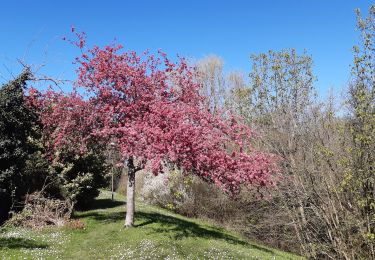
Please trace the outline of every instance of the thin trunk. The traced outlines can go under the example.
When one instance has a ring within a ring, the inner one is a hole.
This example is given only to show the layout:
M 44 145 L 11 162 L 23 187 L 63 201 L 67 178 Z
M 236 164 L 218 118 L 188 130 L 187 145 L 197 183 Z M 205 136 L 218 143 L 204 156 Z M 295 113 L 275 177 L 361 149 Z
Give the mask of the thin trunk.
M 129 158 L 127 161 L 128 171 L 127 193 L 127 201 L 126 203 L 127 207 L 125 223 L 125 227 L 132 227 L 134 223 L 135 202 L 135 172 L 136 170 L 134 165 L 133 158 Z
M 113 202 L 114 200 L 114 177 L 113 168 L 111 172 L 112 173 L 111 176 L 111 198 Z

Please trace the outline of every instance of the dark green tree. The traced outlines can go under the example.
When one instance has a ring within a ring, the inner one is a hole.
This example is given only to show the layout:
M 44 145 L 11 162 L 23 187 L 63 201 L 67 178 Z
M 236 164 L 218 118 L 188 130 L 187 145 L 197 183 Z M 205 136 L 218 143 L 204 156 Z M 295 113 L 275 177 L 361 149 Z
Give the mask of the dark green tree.
M 24 90 L 26 86 L 26 81 L 31 80 L 31 73 L 27 68 L 15 79 L 4 85 L 0 90 L 0 221 L 5 220 L 13 204 L 17 202 L 26 192 L 22 189 L 23 181 L 22 172 L 26 164 L 28 154 L 32 152 L 32 147 L 29 143 L 28 138 L 33 135 L 33 130 L 36 120 L 36 115 L 26 104 L 24 94 Z

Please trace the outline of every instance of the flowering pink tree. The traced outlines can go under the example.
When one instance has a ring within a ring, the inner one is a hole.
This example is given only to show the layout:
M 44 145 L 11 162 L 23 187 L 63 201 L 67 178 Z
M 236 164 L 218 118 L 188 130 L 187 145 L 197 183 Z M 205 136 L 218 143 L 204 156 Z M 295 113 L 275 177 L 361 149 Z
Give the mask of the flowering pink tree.
M 254 150 L 250 142 L 254 135 L 252 131 L 238 119 L 228 113 L 220 115 L 211 115 L 204 105 L 204 98 L 199 94 L 200 86 L 195 79 L 195 69 L 189 66 L 185 60 L 181 59 L 177 62 L 171 62 L 164 53 L 160 53 L 156 56 L 145 53 L 140 57 L 134 52 L 123 52 L 121 46 L 107 46 L 103 48 L 95 47 L 86 51 L 84 49 L 84 39 L 81 35 L 77 44 L 82 50 L 83 55 L 79 59 L 78 80 L 76 85 L 85 89 L 87 96 L 84 98 L 76 93 L 65 95 L 50 91 L 36 99 L 43 112 L 42 117 L 45 133 L 48 137 L 50 147 L 54 150 L 64 147 L 83 153 L 88 142 L 97 141 L 114 141 L 128 169 L 126 226 L 133 226 L 134 216 L 135 173 L 144 168 L 156 175 L 162 171 L 164 164 L 173 164 L 186 174 L 194 174 L 206 181 L 217 185 L 229 194 L 237 195 L 242 187 L 258 185 L 263 186 L 273 185 L 277 169 L 274 156 Z

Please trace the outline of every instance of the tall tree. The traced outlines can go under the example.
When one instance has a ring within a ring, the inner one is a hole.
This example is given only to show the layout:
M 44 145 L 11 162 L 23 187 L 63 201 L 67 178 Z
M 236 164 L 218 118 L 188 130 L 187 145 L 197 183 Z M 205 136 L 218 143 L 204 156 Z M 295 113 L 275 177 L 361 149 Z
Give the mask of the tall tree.
M 274 175 L 277 171 L 274 156 L 256 150 L 251 146 L 252 131 L 237 118 L 228 114 L 224 116 L 214 115 L 207 110 L 204 99 L 200 93 L 201 85 L 196 82 L 196 70 L 188 66 L 184 58 L 176 63 L 170 61 L 164 53 L 156 56 L 145 53 L 142 57 L 133 52 L 121 52 L 122 46 L 107 46 L 103 48 L 95 47 L 83 52 L 83 56 L 78 61 L 80 65 L 77 85 L 84 87 L 88 94 L 87 98 L 82 98 L 76 93 L 65 95 L 52 92 L 46 93 L 40 101 L 44 111 L 42 118 L 46 130 L 51 137 L 51 147 L 67 146 L 84 152 L 86 144 L 94 139 L 103 141 L 114 140 L 128 169 L 126 226 L 133 226 L 134 214 L 135 173 L 144 168 L 155 174 L 161 173 L 163 164 L 173 164 L 187 174 L 194 174 L 206 181 L 217 185 L 230 194 L 235 195 L 239 193 L 242 187 L 255 185 L 262 186 L 272 185 L 275 180 Z M 85 39 L 79 34 L 78 46 L 84 47 Z
M 305 184 L 309 179 L 309 169 L 306 169 L 309 147 L 313 144 L 308 141 L 310 136 L 308 124 L 309 116 L 314 94 L 314 76 L 312 70 L 312 58 L 305 53 L 300 54 L 295 49 L 285 49 L 280 51 L 271 51 L 251 56 L 252 62 L 252 69 L 250 73 L 250 86 L 235 89 L 232 93 L 233 99 L 241 101 L 239 109 L 244 108 L 250 111 L 248 117 L 261 132 L 264 137 L 261 145 L 283 158 L 282 165 L 285 178 L 285 182 L 280 183 L 279 189 L 280 193 L 274 195 L 275 202 L 268 207 L 281 217 L 279 221 L 287 221 L 292 224 L 295 231 L 293 239 L 297 238 L 303 247 L 305 243 L 304 233 L 309 235 L 303 228 L 307 225 L 305 205 L 309 204 L 310 186 Z M 303 248 L 303 253 L 308 254 L 305 249 Z
M 224 75 L 223 68 L 224 62 L 221 58 L 217 56 L 212 55 L 204 58 L 197 63 L 198 73 L 197 72 L 199 82 L 202 86 L 200 91 L 202 95 L 206 97 L 205 102 L 211 113 L 216 113 L 223 108 L 226 91 L 226 81 Z
M 24 89 L 26 85 L 26 81 L 30 79 L 31 75 L 30 70 L 25 70 L 15 79 L 4 85 L 0 90 L 0 221 L 6 219 L 13 202 L 15 202 L 26 192 L 23 188 L 22 176 L 22 171 L 25 166 L 26 160 L 31 147 L 28 142 L 28 138 L 31 134 L 33 130 L 33 126 L 36 119 L 35 114 L 28 107 L 25 101 L 24 94 Z
M 352 73 L 353 77 L 349 93 L 349 107 L 351 111 L 349 125 L 350 132 L 352 137 L 352 146 L 350 149 L 350 161 L 346 175 L 345 186 L 352 192 L 364 218 L 363 228 L 362 232 L 367 241 L 367 245 L 372 257 L 375 257 L 375 188 L 375 88 L 375 6 L 369 7 L 369 14 L 367 18 L 362 18 L 360 11 L 357 9 L 357 27 L 360 33 L 360 41 L 359 45 L 354 47 L 354 64 L 352 68 Z

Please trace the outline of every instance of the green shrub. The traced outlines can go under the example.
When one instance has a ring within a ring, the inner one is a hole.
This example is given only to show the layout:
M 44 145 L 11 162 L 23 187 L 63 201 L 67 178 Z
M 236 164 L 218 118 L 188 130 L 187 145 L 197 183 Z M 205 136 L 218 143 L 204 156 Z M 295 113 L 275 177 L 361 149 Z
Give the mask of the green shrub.
M 59 163 L 54 166 L 55 170 L 61 181 L 61 186 L 62 194 L 65 198 L 69 199 L 75 203 L 75 207 L 80 209 L 88 207 L 99 194 L 99 189 L 105 187 L 107 184 L 107 178 L 109 170 L 108 166 L 105 161 L 105 156 L 96 153 L 90 152 L 83 155 L 65 156 L 64 163 Z
M 23 179 L 22 173 L 24 169 L 28 155 L 33 147 L 29 144 L 28 139 L 33 132 L 33 127 L 36 121 L 35 113 L 28 108 L 25 102 L 24 95 L 24 89 L 26 86 L 26 81 L 30 79 L 31 73 L 27 70 L 22 73 L 15 80 L 11 81 L 0 88 L 0 223 L 6 219 L 12 206 L 19 201 L 25 194 L 27 187 Z

